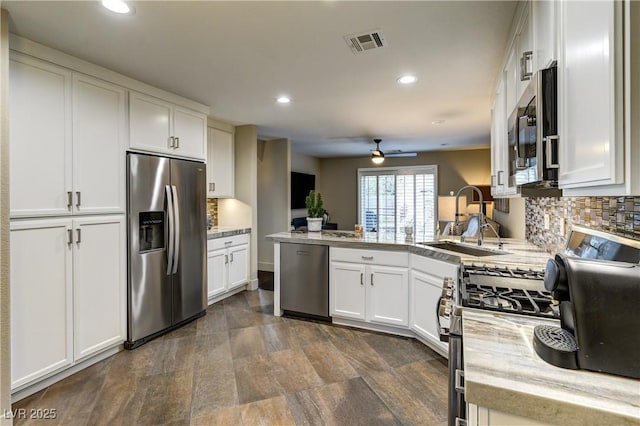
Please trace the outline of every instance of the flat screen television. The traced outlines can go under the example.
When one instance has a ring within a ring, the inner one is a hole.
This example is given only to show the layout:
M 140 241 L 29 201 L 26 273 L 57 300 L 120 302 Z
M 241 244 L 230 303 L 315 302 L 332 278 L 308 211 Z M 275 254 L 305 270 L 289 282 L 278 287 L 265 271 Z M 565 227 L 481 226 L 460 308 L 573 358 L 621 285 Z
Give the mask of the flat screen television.
M 305 200 L 310 191 L 315 189 L 315 175 L 297 172 L 291 172 L 291 209 L 299 209 L 306 208 Z

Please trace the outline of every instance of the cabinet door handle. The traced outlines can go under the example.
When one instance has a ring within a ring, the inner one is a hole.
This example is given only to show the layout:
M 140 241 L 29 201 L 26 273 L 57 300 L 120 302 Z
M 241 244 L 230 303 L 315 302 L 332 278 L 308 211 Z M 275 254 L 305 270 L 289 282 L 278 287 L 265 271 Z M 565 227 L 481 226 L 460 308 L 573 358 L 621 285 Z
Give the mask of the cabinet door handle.
M 223 263 L 228 264 L 229 262 L 229 260 L 228 255 L 225 255 L 225 262 Z
M 69 229 L 67 231 L 67 243 L 68 245 L 72 245 L 73 241 L 72 231 L 73 230 Z
M 520 75 L 521 75 L 520 80 L 525 81 L 530 80 L 533 73 L 532 70 L 530 72 L 528 65 L 533 57 L 533 51 L 525 51 L 520 59 L 520 66 L 521 70 Z
M 168 138 L 168 142 L 169 148 L 174 148 L 174 138 L 175 137 L 171 136 Z
M 81 205 L 81 193 L 82 192 L 78 191 L 76 193 L 76 207 L 78 207 L 78 209 Z
M 73 204 L 73 195 L 71 191 L 67 191 L 67 205 L 68 209 L 72 209 L 71 208 Z
M 229 257 L 230 255 L 230 263 L 234 262 L 233 261 L 233 253 L 230 253 Z
M 496 186 L 495 181 L 496 176 L 495 175 L 491 175 L 491 186 L 494 187 Z
M 505 172 L 503 171 L 498 171 L 497 177 L 498 185 L 503 185 L 502 178 L 501 180 L 502 174 Z
M 175 140 L 175 148 L 178 149 L 180 145 L 179 141 L 179 137 L 176 137 Z
M 364 285 L 364 273 L 361 273 L 360 276 L 360 282 L 361 286 Z
M 215 192 L 215 182 L 212 182 L 211 186 L 212 184 L 212 192 Z
M 361 256 L 362 260 L 372 260 L 375 258 L 372 256 Z
M 374 285 L 373 276 L 374 278 L 374 273 L 371 273 L 370 278 L 370 283 L 372 287 Z
M 79 228 L 76 229 L 77 233 L 77 238 L 76 242 L 77 244 L 81 243 L 81 229 Z
M 232 241 L 228 241 L 224 242 L 224 245 L 231 245 L 232 243 Z

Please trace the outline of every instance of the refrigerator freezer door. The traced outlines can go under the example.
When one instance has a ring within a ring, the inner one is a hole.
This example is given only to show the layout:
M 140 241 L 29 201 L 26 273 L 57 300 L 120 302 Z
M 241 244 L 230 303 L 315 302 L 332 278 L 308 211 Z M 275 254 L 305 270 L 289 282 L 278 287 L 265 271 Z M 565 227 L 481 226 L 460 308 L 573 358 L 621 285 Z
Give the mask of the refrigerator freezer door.
M 172 159 L 171 164 L 171 180 L 174 203 L 174 210 L 176 233 L 180 237 L 176 239 L 173 282 L 173 324 L 177 323 L 194 316 L 206 309 L 206 273 L 206 232 L 207 228 L 206 213 L 206 167 L 204 163 Z
M 128 338 L 131 343 L 171 326 L 172 322 L 172 306 L 171 275 L 166 275 L 168 264 L 167 247 L 169 243 L 168 230 L 167 200 L 165 194 L 165 186 L 170 184 L 170 160 L 166 158 L 134 154 L 127 154 L 128 177 L 128 189 L 127 193 L 129 237 L 128 244 L 129 263 L 128 302 Z

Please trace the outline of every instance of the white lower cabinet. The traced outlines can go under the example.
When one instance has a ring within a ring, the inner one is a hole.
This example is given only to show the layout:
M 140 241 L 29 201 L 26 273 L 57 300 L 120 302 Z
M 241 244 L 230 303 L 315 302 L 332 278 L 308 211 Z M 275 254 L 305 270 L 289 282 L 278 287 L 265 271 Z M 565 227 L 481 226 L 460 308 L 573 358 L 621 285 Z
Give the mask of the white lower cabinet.
M 12 390 L 34 383 L 47 376 L 60 371 L 105 349 L 121 344 L 125 339 L 126 322 L 125 307 L 126 298 L 125 225 L 124 215 L 80 218 L 44 219 L 11 222 L 11 338 Z
M 444 355 L 448 349 L 448 344 L 439 340 L 438 306 L 442 292 L 444 278 L 450 278 L 457 279 L 459 265 L 411 254 L 410 295 L 410 328 L 421 337 L 434 349 Z
M 375 250 L 363 250 L 331 247 L 330 252 L 330 313 L 332 317 L 360 320 L 375 323 L 404 327 L 408 326 L 408 253 L 390 252 Z
M 125 225 L 124 216 L 114 216 L 110 217 L 73 219 L 75 229 L 73 281 L 74 309 L 74 359 L 78 361 L 95 354 L 106 348 L 122 343 L 126 338 L 126 265 L 124 253 L 126 249 Z
M 246 284 L 249 279 L 249 234 L 243 234 L 234 236 L 208 240 L 207 267 L 208 271 L 207 286 L 208 299 L 211 304 L 217 297 Z

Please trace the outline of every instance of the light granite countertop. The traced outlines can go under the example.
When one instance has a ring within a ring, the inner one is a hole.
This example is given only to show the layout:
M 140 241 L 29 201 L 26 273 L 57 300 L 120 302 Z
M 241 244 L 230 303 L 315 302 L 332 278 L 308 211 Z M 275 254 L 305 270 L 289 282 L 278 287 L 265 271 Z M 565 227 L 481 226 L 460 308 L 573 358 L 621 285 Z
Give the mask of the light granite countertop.
M 440 249 L 402 238 L 398 238 L 394 235 L 379 235 L 375 233 L 366 233 L 361 237 L 356 237 L 354 231 L 339 231 L 305 232 L 297 231 L 276 233 L 267 236 L 266 238 L 275 242 L 285 242 L 324 245 L 335 247 L 406 251 L 452 263 L 481 264 L 496 266 L 524 267 L 539 270 L 543 269 L 550 255 L 540 248 L 528 242 L 514 239 L 501 239 L 504 244 L 502 251 L 509 253 L 479 257 Z M 497 250 L 497 240 L 486 238 L 482 247 Z M 475 242 L 463 243 L 471 247 L 478 247 Z
M 523 316 L 492 313 L 474 310 L 463 310 L 463 318 L 465 389 L 465 399 L 470 403 L 534 419 L 546 423 L 564 425 L 640 425 L 640 381 L 608 374 L 558 368 L 543 361 L 535 352 L 532 345 L 533 330 L 536 325 L 544 323 L 559 324 L 559 321 Z
M 251 228 L 222 227 L 215 226 L 207 230 L 207 239 L 211 239 L 222 238 L 237 235 L 243 234 L 247 234 L 251 232 Z

